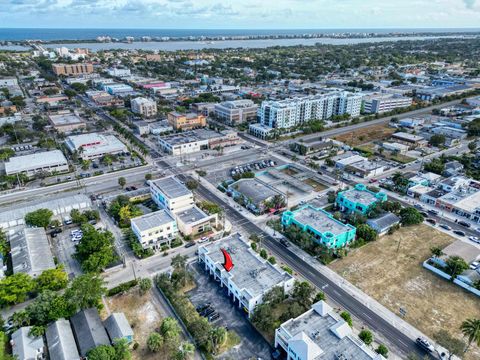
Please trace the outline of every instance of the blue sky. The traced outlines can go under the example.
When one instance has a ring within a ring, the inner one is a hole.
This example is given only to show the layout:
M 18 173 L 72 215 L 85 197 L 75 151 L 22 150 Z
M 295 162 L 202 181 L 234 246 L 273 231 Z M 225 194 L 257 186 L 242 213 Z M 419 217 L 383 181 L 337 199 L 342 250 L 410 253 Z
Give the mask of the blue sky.
M 218 28 L 273 28 L 277 29 L 298 28 L 368 28 L 402 27 L 409 28 L 480 27 L 480 0 L 238 0 L 234 1 L 230 0 L 0 0 L 0 27 L 91 28 Z

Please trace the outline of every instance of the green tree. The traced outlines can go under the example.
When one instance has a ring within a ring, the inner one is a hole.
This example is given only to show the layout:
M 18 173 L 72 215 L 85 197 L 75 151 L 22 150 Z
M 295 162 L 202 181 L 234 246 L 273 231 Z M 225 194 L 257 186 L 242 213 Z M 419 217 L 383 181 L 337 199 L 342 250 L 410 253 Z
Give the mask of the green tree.
M 320 291 L 316 294 L 316 295 L 313 301 L 315 303 L 319 301 L 326 301 L 326 297 L 324 292 Z
M 119 177 L 118 179 L 118 183 L 121 188 L 125 188 L 124 187 L 126 184 L 126 179 L 123 177 Z
M 388 349 L 384 344 L 380 344 L 375 351 L 379 354 L 386 358 L 388 358 L 388 354 L 389 350 Z
M 475 141 L 471 141 L 470 143 L 469 141 L 468 148 L 471 152 L 472 152 L 476 150 L 477 146 L 476 142 Z
M 228 335 L 226 329 L 223 327 L 216 327 L 211 330 L 210 335 L 210 340 L 212 348 L 214 354 L 218 353 L 219 350 L 222 345 L 227 341 Z
M 431 146 L 438 147 L 444 144 L 446 139 L 444 135 L 439 134 L 435 134 L 430 138 L 429 143 Z
M 29 304 L 25 310 L 29 317 L 32 324 L 41 325 L 47 325 L 51 322 L 58 320 L 60 318 L 67 318 L 74 314 L 75 309 L 69 305 L 63 296 L 54 291 L 49 290 L 45 290 L 36 297 L 33 303 Z
M 465 350 L 466 353 L 469 349 L 472 343 L 477 344 L 475 345 L 480 346 L 480 319 L 468 319 L 464 321 L 463 321 L 460 328 L 464 336 L 467 338 L 468 344 Z
M 310 308 L 314 294 L 314 287 L 309 283 L 305 281 L 299 282 L 301 281 L 295 281 L 291 296 L 301 305 L 306 309 Z
M 373 336 L 372 332 L 366 329 L 364 329 L 359 333 L 359 337 L 366 345 L 370 345 L 373 341 Z
M 84 235 L 76 247 L 75 257 L 81 262 L 83 270 L 87 272 L 98 272 L 104 269 L 104 268 L 115 260 L 115 254 L 113 242 L 113 236 L 111 232 L 107 231 L 98 231 L 91 225 L 87 223 L 81 226 Z
M 152 282 L 150 278 L 143 278 L 139 280 L 139 284 L 140 294 L 143 295 L 147 293 L 152 287 Z
M 270 256 L 268 259 L 269 262 L 273 265 L 275 265 L 276 264 L 276 260 L 274 256 Z
M 91 307 L 100 307 L 102 297 L 106 292 L 103 279 L 94 274 L 83 274 L 75 278 L 65 292 L 65 298 L 69 304 L 70 304 L 76 309 L 85 309 Z
M 117 360 L 116 356 L 116 352 L 114 348 L 112 346 L 108 345 L 101 345 L 94 348 L 92 349 L 87 352 L 87 356 L 89 360 Z
M 68 281 L 68 276 L 64 270 L 63 266 L 60 266 L 54 269 L 48 269 L 44 271 L 35 279 L 37 291 L 49 290 L 56 291 L 66 288 Z
M 190 190 L 194 190 L 198 188 L 198 181 L 197 181 L 193 179 L 188 179 L 185 184 L 188 189 Z
M 437 247 L 431 247 L 430 249 L 432 256 L 436 257 L 437 258 L 441 257 L 443 254 L 444 256 L 444 254 L 441 248 Z
M 147 345 L 148 349 L 152 352 L 158 352 L 162 349 L 164 341 L 163 336 L 156 332 L 152 332 L 149 336 L 147 340 Z
M 12 275 L 4 278 L 0 280 L 0 305 L 3 306 L 12 305 L 23 302 L 27 299 L 27 295 L 35 289 L 35 284 L 33 279 L 27 274 L 19 272 Z
M 152 180 L 152 174 L 151 173 L 147 173 L 146 175 L 145 173 L 145 180 L 148 180 L 146 181 L 151 180 Z
M 38 209 L 38 210 L 28 213 L 25 216 L 25 221 L 27 225 L 46 228 L 50 223 L 51 217 L 53 216 L 53 212 L 51 210 L 47 209 Z
M 130 360 L 132 356 L 131 357 L 131 352 L 129 346 L 129 344 L 127 340 L 123 338 L 124 339 L 116 339 L 114 342 L 113 347 L 115 351 L 115 360 Z
M 259 253 L 259 254 L 262 258 L 266 259 L 268 258 L 268 254 L 266 250 L 262 248 Z
M 340 315 L 347 323 L 350 327 L 353 327 L 353 323 L 350 313 L 349 313 L 345 311 L 343 311 Z
M 165 340 L 177 338 L 180 334 L 180 328 L 177 321 L 171 317 L 167 317 L 162 320 L 162 322 L 160 328 L 160 332 L 162 336 Z
M 400 212 L 400 216 L 402 224 L 406 226 L 419 224 L 423 222 L 424 218 L 422 214 L 416 209 L 412 207 L 405 207 L 407 208 L 403 208 Z
M 468 264 L 466 262 L 463 258 L 460 257 L 455 255 L 456 256 L 450 256 L 446 261 L 446 267 L 445 269 L 448 274 L 452 276 L 453 280 L 455 278 L 469 268 Z
M 190 359 L 192 355 L 193 355 L 195 350 L 195 346 L 192 344 L 188 342 L 182 342 L 176 354 L 175 355 L 175 360 L 185 360 Z
M 357 232 L 356 230 L 357 237 L 362 239 L 366 241 L 367 242 L 375 241 L 377 239 L 378 235 L 376 231 L 370 226 L 367 224 L 361 224 L 357 226 Z

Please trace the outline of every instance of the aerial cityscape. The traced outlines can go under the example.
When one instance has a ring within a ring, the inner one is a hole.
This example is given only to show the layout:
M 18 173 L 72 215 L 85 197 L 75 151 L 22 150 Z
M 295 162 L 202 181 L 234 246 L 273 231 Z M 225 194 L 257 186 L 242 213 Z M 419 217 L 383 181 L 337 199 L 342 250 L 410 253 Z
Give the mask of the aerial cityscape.
M 369 360 L 480 359 L 480 2 L 475 0 L 335 1 L 288 0 L 257 2 L 160 0 L 52 2 L 7 1 L 2 8 L 0 46 L 0 360 L 270 360 Z

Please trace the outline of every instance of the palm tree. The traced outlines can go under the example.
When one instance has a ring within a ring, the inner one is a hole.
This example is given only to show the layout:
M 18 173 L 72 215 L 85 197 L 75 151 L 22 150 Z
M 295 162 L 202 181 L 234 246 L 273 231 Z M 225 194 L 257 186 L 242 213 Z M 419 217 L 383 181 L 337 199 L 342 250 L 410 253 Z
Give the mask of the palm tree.
M 443 255 L 444 255 L 443 251 L 439 248 L 437 247 L 433 247 L 429 250 L 431 250 L 431 254 L 436 258 L 438 258 L 442 256 Z
M 175 356 L 175 360 L 185 360 L 189 359 L 194 352 L 196 347 L 192 344 L 188 342 L 182 342 Z
M 480 319 L 466 319 L 462 324 L 460 328 L 464 336 L 468 338 L 468 345 L 465 350 L 465 354 L 468 351 L 472 343 L 474 343 L 480 346 Z

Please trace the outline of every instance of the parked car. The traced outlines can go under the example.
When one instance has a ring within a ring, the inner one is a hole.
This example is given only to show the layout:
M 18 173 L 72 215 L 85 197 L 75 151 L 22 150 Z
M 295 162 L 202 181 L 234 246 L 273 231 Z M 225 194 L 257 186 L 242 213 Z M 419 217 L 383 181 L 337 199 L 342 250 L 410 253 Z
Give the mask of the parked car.
M 195 242 L 191 241 L 190 242 L 186 242 L 188 243 L 183 247 L 187 248 L 191 247 L 195 245 Z
M 427 209 L 427 212 L 433 215 L 438 215 L 439 213 L 438 211 L 433 209 L 429 209 L 428 211 Z
M 414 207 L 419 210 L 424 210 L 424 207 L 420 204 L 415 204 Z
M 458 223 L 458 224 L 467 228 L 470 228 L 471 226 L 471 224 L 462 220 L 456 222 Z
M 433 225 L 437 225 L 435 224 L 437 223 L 435 219 L 430 218 L 426 218 L 425 221 Z
M 480 243 L 480 239 L 478 237 L 474 236 L 470 236 L 469 239 L 470 240 L 476 243 Z
M 209 239 L 209 238 L 205 236 L 201 238 L 198 242 L 199 244 L 207 242 Z
M 208 321 L 211 322 L 216 320 L 220 318 L 220 314 L 216 312 L 212 314 L 208 317 Z
M 434 348 L 427 339 L 419 337 L 419 338 L 416 339 L 417 346 L 418 344 L 421 348 L 430 353 L 434 351 L 435 350 Z
M 480 263 L 475 261 L 473 262 L 469 265 L 470 269 L 475 270 L 480 266 Z
M 445 224 L 439 224 L 439 228 L 440 227 L 446 230 L 451 230 L 451 227 Z
M 466 235 L 465 232 L 464 232 L 460 230 L 453 230 L 453 233 L 459 236 L 464 237 Z

